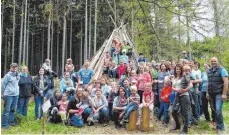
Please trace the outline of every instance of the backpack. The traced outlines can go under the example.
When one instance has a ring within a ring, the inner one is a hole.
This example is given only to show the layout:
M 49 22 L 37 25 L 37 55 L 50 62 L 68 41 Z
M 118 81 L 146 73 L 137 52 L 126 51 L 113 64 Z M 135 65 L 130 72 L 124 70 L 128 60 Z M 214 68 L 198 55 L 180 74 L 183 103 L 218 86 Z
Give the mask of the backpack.
M 54 124 L 58 123 L 61 123 L 62 121 L 60 114 L 58 112 L 58 108 L 54 106 L 51 106 L 48 111 L 48 114 L 47 121 L 51 123 L 56 123 Z

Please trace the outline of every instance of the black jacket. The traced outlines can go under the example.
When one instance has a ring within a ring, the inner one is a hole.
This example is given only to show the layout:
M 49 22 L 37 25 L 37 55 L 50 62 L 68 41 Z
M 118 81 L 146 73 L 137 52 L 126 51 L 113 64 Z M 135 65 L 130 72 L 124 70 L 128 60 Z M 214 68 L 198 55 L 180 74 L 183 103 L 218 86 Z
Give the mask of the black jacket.
M 42 89 L 39 89 L 40 81 L 40 76 L 39 75 L 35 77 L 34 80 L 34 91 L 35 95 L 38 94 L 40 93 L 38 92 Z M 44 76 L 44 89 L 43 87 L 42 91 L 47 91 L 49 89 L 48 86 L 48 77 L 46 76 Z
M 20 76 L 20 79 L 18 85 L 19 83 L 19 97 L 23 97 L 21 98 L 26 97 L 30 97 L 32 92 L 33 84 L 32 78 L 29 74 L 27 77 L 23 76 Z

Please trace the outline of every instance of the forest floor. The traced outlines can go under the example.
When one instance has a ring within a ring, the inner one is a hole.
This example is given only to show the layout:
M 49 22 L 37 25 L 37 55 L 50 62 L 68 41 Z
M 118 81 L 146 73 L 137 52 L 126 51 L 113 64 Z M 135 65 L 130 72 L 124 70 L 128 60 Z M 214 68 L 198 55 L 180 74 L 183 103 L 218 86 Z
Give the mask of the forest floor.
M 177 134 L 181 131 L 170 132 L 169 128 L 172 128 L 173 124 L 172 125 L 173 121 L 172 119 L 168 127 L 165 127 L 160 124 L 160 122 L 154 122 L 154 127 L 152 131 L 146 132 L 142 132 L 138 130 L 134 131 L 127 131 L 127 130 L 123 128 L 119 130 L 115 129 L 114 125 L 112 121 L 111 120 L 108 126 L 104 127 L 100 124 L 96 124 L 92 126 L 85 126 L 81 128 L 72 127 L 70 126 L 66 126 L 62 124 L 58 124 L 46 123 L 45 128 L 45 134 L 77 134 L 75 133 L 84 134 Z M 29 104 L 28 114 L 27 118 L 23 117 L 21 119 L 20 123 L 17 125 L 8 129 L 2 129 L 1 132 L 3 134 L 42 134 L 42 120 L 35 120 L 34 109 L 34 101 Z M 197 126 L 192 126 L 189 131 L 190 134 L 215 134 L 215 130 L 211 128 L 208 122 L 205 122 L 204 117 L 200 117 L 202 118 Z M 226 130 L 222 133 L 229 133 L 228 124 L 229 126 L 229 102 L 226 102 L 223 106 L 224 124 L 225 122 Z

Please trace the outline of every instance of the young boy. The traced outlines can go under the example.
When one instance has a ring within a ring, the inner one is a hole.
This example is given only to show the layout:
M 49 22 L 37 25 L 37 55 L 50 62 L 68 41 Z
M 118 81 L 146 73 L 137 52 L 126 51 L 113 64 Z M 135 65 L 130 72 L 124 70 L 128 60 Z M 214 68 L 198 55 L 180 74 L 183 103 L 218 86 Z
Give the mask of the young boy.
M 123 113 L 119 114 L 122 116 L 123 116 L 123 118 L 120 122 L 120 123 L 122 126 L 124 122 L 128 122 L 129 117 L 131 112 L 137 109 L 140 102 L 140 97 L 137 93 L 137 87 L 135 86 L 131 86 L 130 88 L 131 94 L 129 98 L 128 99 L 128 103 L 129 103 L 126 107 Z
M 141 122 L 142 110 L 143 107 L 149 107 L 150 113 L 150 127 L 154 126 L 153 125 L 152 120 L 153 120 L 153 116 L 154 100 L 154 94 L 152 90 L 152 86 L 151 83 L 146 83 L 145 92 L 144 90 L 143 95 L 142 104 L 140 104 L 138 109 L 139 113 L 138 111 L 139 115 L 138 120 L 136 124 L 136 125 L 140 125 Z
M 160 98 L 162 101 L 160 105 L 160 109 L 159 109 L 157 117 L 159 121 L 161 118 L 162 113 L 163 113 L 164 121 L 163 119 L 163 124 L 168 124 L 169 120 L 168 115 L 168 111 L 170 100 L 170 95 L 172 91 L 171 82 L 172 81 L 168 78 L 166 78 L 164 82 L 164 87 L 161 91 Z

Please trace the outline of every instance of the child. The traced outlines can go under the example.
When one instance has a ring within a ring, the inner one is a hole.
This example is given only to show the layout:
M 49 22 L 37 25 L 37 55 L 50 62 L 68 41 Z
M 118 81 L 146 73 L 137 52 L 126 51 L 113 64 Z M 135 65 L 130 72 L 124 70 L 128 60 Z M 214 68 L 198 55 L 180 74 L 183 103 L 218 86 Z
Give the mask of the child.
M 120 62 L 121 60 L 125 63 L 123 64 L 128 64 L 129 62 L 129 57 L 125 54 L 128 53 L 124 50 L 123 49 L 122 54 L 119 58 Z
M 126 64 L 123 64 L 125 63 L 121 60 L 120 59 L 120 64 L 117 69 L 118 73 L 118 74 L 119 80 L 123 74 L 124 76 L 126 72 Z
M 70 65 L 72 66 L 72 70 L 74 71 L 74 65 L 72 63 L 72 59 L 70 58 L 68 58 L 66 62 L 65 69 L 66 72 L 67 70 L 67 66 Z
M 112 59 L 108 51 L 105 53 L 105 54 L 103 66 L 103 73 L 108 74 L 109 66 L 110 60 Z
M 66 112 L 68 103 L 66 94 L 63 94 L 61 99 L 58 103 L 59 107 L 59 113 L 61 116 L 61 118 L 63 121 L 66 120 Z
M 145 92 L 144 90 L 143 95 L 142 104 L 140 104 L 138 109 L 139 113 L 138 121 L 137 121 L 136 125 L 140 125 L 141 122 L 142 110 L 143 107 L 149 107 L 150 115 L 150 127 L 154 126 L 153 125 L 152 120 L 153 120 L 153 116 L 154 100 L 154 93 L 152 92 L 152 88 L 151 83 L 146 83 Z
M 165 78 L 164 83 L 164 87 L 161 91 L 160 98 L 162 102 L 161 101 L 159 112 L 158 110 L 158 114 L 157 117 L 159 121 L 160 119 L 162 114 L 162 112 L 164 117 L 163 124 L 168 124 L 169 120 L 168 115 L 168 111 L 170 99 L 170 95 L 172 91 L 171 82 L 170 78 L 168 77 L 169 78 Z
M 116 61 L 111 60 L 109 64 L 108 76 L 111 78 L 116 78 L 117 76 L 117 66 L 115 62 Z
M 144 54 L 142 53 L 139 54 L 138 65 L 140 62 L 144 62 L 145 65 L 146 63 L 146 59 L 144 58 Z
M 129 98 L 128 99 L 128 103 L 129 103 L 126 107 L 124 111 L 125 112 L 123 112 L 119 115 L 124 117 L 123 118 L 120 122 L 120 123 L 122 126 L 124 122 L 128 122 L 129 117 L 131 112 L 135 110 L 137 110 L 138 106 L 140 102 L 140 97 L 137 93 L 137 87 L 135 86 L 131 86 L 130 88 L 131 94 Z
M 42 66 L 43 69 L 44 67 L 45 71 L 50 71 L 51 72 L 52 71 L 51 67 L 51 63 L 50 59 L 46 59 Z

